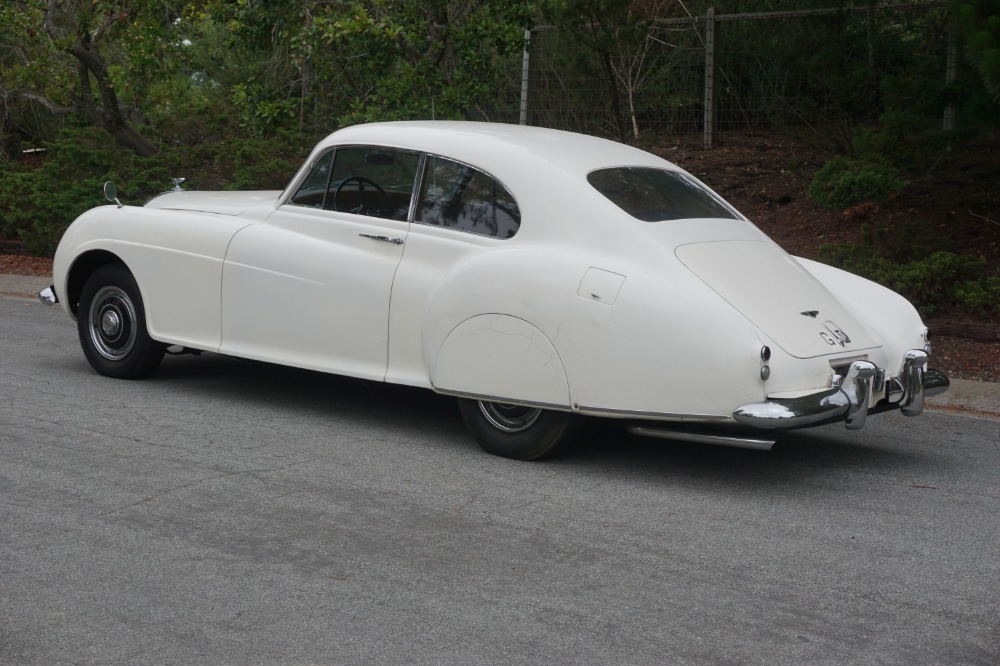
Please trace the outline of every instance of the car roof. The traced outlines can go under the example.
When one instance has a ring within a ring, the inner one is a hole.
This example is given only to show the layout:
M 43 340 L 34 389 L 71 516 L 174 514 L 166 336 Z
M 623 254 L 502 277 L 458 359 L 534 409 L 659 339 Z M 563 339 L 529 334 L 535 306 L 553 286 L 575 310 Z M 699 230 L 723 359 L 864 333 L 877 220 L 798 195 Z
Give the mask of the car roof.
M 677 169 L 675 165 L 652 154 L 621 143 L 581 134 L 538 127 L 509 124 L 465 121 L 406 121 L 357 125 L 334 132 L 320 143 L 319 150 L 336 145 L 381 145 L 442 155 L 482 168 L 503 179 L 508 179 L 516 173 L 537 178 L 537 174 L 523 174 L 532 162 L 544 163 L 546 170 L 554 169 L 584 176 L 595 169 L 618 166 L 647 166 Z

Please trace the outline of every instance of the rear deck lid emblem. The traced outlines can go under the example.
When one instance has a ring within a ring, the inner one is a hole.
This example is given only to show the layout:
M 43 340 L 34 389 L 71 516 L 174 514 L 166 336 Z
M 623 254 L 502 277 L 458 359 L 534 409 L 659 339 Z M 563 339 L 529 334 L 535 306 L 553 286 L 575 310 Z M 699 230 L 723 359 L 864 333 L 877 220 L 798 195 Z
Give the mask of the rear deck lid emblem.
M 824 322 L 824 327 L 827 329 L 826 332 L 820 332 L 820 336 L 830 345 L 838 344 L 842 347 L 851 342 L 851 338 L 832 320 L 828 320 Z

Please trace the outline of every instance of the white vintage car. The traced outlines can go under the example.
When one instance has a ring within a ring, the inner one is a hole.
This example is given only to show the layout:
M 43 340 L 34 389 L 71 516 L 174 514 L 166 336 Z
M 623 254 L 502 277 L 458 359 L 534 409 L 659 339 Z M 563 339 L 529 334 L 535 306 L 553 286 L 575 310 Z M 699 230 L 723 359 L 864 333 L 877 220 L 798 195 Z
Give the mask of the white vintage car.
M 522 459 L 539 459 L 572 436 L 579 414 L 623 420 L 636 435 L 768 449 L 779 431 L 837 422 L 860 429 L 869 414 L 898 408 L 909 416 L 920 414 L 925 396 L 946 390 L 948 377 L 927 367 L 930 334 L 909 302 L 881 286 L 823 264 L 790 256 L 701 181 L 668 161 L 626 145 L 582 135 L 522 126 L 465 122 L 406 122 L 363 125 L 340 130 L 321 141 L 284 191 L 242 192 L 175 191 L 158 196 L 142 207 L 106 205 L 83 214 L 66 231 L 54 259 L 54 286 L 39 294 L 44 302 L 58 302 L 76 319 L 84 353 L 98 373 L 119 378 L 141 378 L 156 369 L 168 347 L 199 350 L 372 380 L 422 387 L 459 398 L 462 416 L 478 442 L 491 453 Z

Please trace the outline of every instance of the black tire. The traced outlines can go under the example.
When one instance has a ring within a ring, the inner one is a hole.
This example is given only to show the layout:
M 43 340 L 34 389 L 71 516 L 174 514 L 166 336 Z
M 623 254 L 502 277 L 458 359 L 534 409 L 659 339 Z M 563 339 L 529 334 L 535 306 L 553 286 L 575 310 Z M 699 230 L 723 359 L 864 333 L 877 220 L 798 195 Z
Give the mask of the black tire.
M 107 265 L 100 268 L 89 277 L 82 290 L 77 314 L 78 334 L 85 356 L 95 370 L 102 375 L 124 379 L 137 379 L 146 377 L 154 371 L 163 358 L 167 345 L 151 339 L 147 331 L 143 302 L 135 279 L 127 269 L 119 265 Z
M 578 422 L 573 414 L 536 408 L 484 401 L 460 399 L 459 406 L 464 421 L 481 447 L 490 453 L 504 457 L 527 461 L 540 459 L 551 454 L 574 437 L 577 431 Z

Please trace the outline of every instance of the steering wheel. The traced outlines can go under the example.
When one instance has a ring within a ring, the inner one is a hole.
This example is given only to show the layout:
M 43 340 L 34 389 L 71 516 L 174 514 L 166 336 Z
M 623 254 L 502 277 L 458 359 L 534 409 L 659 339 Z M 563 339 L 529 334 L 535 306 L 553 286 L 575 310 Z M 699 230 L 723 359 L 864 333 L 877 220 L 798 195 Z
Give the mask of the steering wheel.
M 365 177 L 359 176 L 351 176 L 341 181 L 334 194 L 333 201 L 333 210 L 341 211 L 340 202 L 341 193 L 347 183 L 354 182 L 358 183 L 359 197 L 359 205 L 347 212 L 364 215 L 369 214 L 376 213 L 382 209 L 367 205 L 365 199 L 365 186 L 370 185 L 381 197 L 387 205 L 384 210 L 391 210 L 393 207 L 393 202 L 382 188 L 374 181 Z

